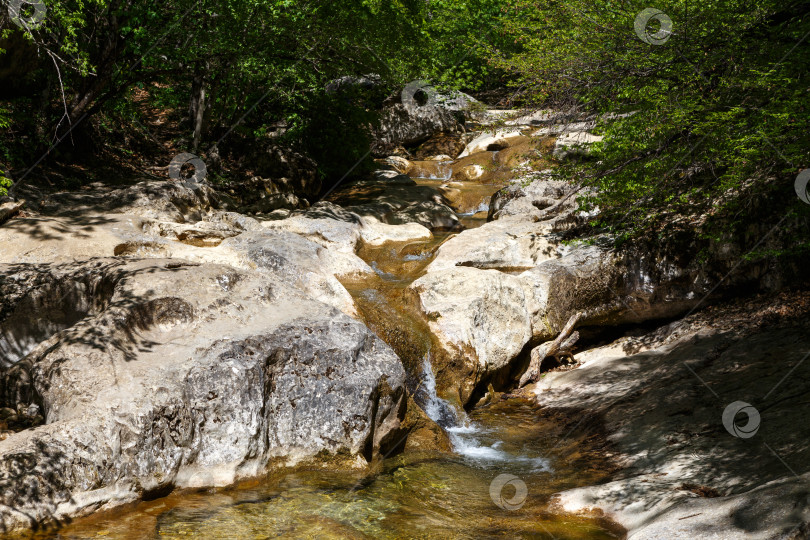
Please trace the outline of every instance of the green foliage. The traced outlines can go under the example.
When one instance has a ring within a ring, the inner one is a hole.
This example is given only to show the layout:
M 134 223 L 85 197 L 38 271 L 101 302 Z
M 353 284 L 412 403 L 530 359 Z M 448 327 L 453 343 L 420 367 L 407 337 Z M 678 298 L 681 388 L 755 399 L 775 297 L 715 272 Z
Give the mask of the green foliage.
M 810 7 L 802 2 L 732 0 L 700 2 L 669 0 L 655 5 L 673 20 L 673 33 L 663 45 L 647 44 L 634 33 L 634 18 L 646 5 L 640 2 L 623 3 L 570 0 L 540 4 L 525 0 L 511 6 L 508 24 L 511 34 L 523 49 L 517 54 L 501 53 L 498 64 L 513 73 L 526 101 L 566 110 L 631 114 L 625 118 L 603 119 L 599 129 L 606 139 L 595 147 L 590 159 L 565 164 L 564 173 L 597 189 L 581 201 L 586 208 L 601 207 L 603 226 L 612 229 L 618 238 L 661 232 L 664 225 L 696 227 L 706 238 L 745 234 L 760 217 L 775 222 L 789 210 L 808 217 L 810 209 L 795 197 L 792 184 L 799 170 L 810 166 L 810 76 L 805 66 L 810 65 L 810 49 L 805 38 L 810 30 Z
M 42 95 L 43 101 L 26 110 L 35 120 L 37 143 L 15 151 L 15 167 L 25 167 L 30 152 L 41 153 L 73 125 L 89 118 L 106 124 L 98 132 L 110 134 L 138 116 L 132 91 L 135 87 L 147 93 L 150 107 L 171 111 L 175 120 L 184 118 L 185 146 L 194 138 L 196 104 L 205 103 L 199 153 L 231 131 L 252 138 L 267 131 L 267 126 L 286 122 L 292 127 L 286 139 L 317 158 L 325 176 L 341 174 L 367 151 L 372 105 L 359 101 L 337 102 L 324 91 L 328 82 L 342 76 L 376 74 L 381 77 L 381 90 L 390 93 L 412 79 L 428 77 L 437 84 L 475 89 L 492 83 L 495 73 L 487 64 L 486 41 L 502 35 L 499 0 L 341 0 L 298 2 L 291 0 L 172 0 L 168 2 L 101 0 L 48 0 L 45 24 L 27 33 L 8 23 L 0 28 L 11 39 L 36 44 L 26 52 L 37 56 L 37 62 L 26 62 L 26 73 L 0 74 L 0 82 L 30 80 L 22 95 Z M 14 121 L 21 127 L 27 122 L 16 107 Z M 101 111 L 119 118 L 117 122 L 96 114 Z M 132 130 L 143 131 L 134 122 Z

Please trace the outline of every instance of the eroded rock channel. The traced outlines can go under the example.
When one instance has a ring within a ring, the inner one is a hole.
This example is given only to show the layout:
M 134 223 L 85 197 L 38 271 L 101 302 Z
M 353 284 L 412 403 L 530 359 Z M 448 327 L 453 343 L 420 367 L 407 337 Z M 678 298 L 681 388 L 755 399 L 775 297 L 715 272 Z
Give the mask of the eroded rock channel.
M 781 336 L 780 354 L 793 355 L 808 343 L 799 331 L 803 302 L 789 297 L 790 315 L 778 324 L 747 322 L 730 331 L 729 308 L 710 319 L 691 314 L 714 284 L 706 269 L 660 254 L 617 252 L 607 238 L 573 239 L 565 233 L 588 217 L 579 210 L 570 184 L 555 178 L 546 167 L 553 154 L 568 153 L 579 139 L 551 120 L 541 128 L 515 119 L 508 130 L 439 137 L 433 142 L 458 154 L 411 161 L 395 156 L 380 161 L 383 169 L 341 188 L 326 200 L 296 211 L 265 208 L 251 199 L 252 216 L 237 212 L 209 186 L 147 181 L 123 188 L 53 195 L 39 207 L 64 209 L 17 217 L 0 226 L 0 422 L 0 524 L 4 532 L 59 538 L 223 537 L 450 538 L 620 538 L 635 530 L 655 538 L 685 530 L 681 521 L 703 515 L 745 522 L 745 531 L 766 538 L 784 532 L 804 509 L 787 517 L 776 504 L 763 510 L 759 526 L 733 514 L 766 489 L 802 505 L 801 478 L 787 481 L 775 466 L 744 482 L 738 469 L 709 455 L 697 465 L 683 467 L 684 456 L 695 447 L 711 455 L 713 409 L 688 410 L 697 397 L 690 371 L 710 377 L 737 368 L 745 348 L 763 352 L 762 332 Z M 551 343 L 574 317 L 580 341 L 565 360 L 537 364 L 543 376 L 521 390 L 518 383 L 541 345 Z M 791 445 L 783 424 L 774 434 L 774 451 L 801 457 L 808 449 Z M 775 376 L 763 363 L 761 373 L 740 379 L 750 391 L 757 376 L 770 381 Z M 773 409 L 800 406 L 801 393 L 793 391 Z M 703 430 L 690 433 L 681 418 L 692 415 Z M 744 312 L 773 309 L 766 303 L 735 308 Z M 717 482 L 704 478 L 706 469 L 723 473 Z M 766 459 L 749 448 L 748 459 Z M 671 412 L 654 412 L 659 401 Z

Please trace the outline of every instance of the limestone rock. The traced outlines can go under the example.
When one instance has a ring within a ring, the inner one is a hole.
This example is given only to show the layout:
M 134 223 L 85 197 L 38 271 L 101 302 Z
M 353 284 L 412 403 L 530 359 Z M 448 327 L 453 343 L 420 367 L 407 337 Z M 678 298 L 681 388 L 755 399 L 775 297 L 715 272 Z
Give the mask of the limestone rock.
M 573 154 L 586 154 L 588 151 L 588 146 L 596 142 L 601 142 L 604 137 L 594 135 L 585 131 L 572 131 L 559 136 L 556 140 L 555 147 L 553 152 L 554 156 L 561 159 Z
M 523 136 L 522 132 L 518 130 L 509 131 L 503 130 L 499 130 L 494 133 L 490 132 L 484 132 L 468 143 L 466 147 L 458 157 L 459 159 L 476 153 L 485 151 L 489 149 L 494 150 L 501 150 L 509 146 L 509 139 L 517 138 Z
M 405 411 L 404 371 L 396 355 L 362 324 L 263 273 L 247 273 L 225 266 L 192 264 L 166 260 L 101 260 L 79 265 L 26 267 L 3 265 L 0 336 L 4 343 L 38 343 L 10 368 L 7 363 L 1 370 L 3 406 L 21 398 L 42 406 L 47 424 L 14 434 L 0 443 L 0 525 L 5 530 L 34 527 L 170 491 L 174 487 L 223 485 L 258 474 L 274 466 L 309 461 L 335 460 L 355 466 L 365 464 L 400 441 L 400 421 Z M 49 323 L 34 329 L 26 325 L 23 311 L 35 306 Z
M 456 133 L 463 132 L 463 127 L 451 111 L 443 107 L 429 104 L 407 107 L 401 103 L 397 103 L 385 109 L 380 116 L 380 122 L 372 148 L 374 155 L 381 156 L 390 155 L 391 151 L 398 146 L 408 146 L 422 142 L 439 133 Z
M 411 170 L 412 166 L 411 162 L 403 157 L 397 156 L 389 156 L 381 161 L 381 164 L 400 174 L 407 174 Z
M 510 361 L 517 356 L 531 337 L 531 325 L 524 291 L 519 278 L 494 270 L 481 270 L 473 268 L 457 267 L 438 272 L 429 272 L 411 285 L 411 289 L 418 295 L 420 307 L 429 322 L 430 329 L 443 348 L 436 375 L 438 387 L 449 393 L 465 404 L 471 399 L 476 386 L 509 366 Z

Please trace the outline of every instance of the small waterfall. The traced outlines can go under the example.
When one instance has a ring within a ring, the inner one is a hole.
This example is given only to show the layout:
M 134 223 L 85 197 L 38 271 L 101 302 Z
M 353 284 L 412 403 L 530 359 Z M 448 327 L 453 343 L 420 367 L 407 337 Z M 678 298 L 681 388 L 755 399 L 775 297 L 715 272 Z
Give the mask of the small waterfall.
M 445 430 L 459 426 L 459 420 L 455 409 L 446 401 L 438 397 L 436 391 L 436 382 L 430 361 L 430 351 L 424 357 L 422 369 L 422 382 L 415 396 L 418 404 L 422 407 L 427 415 L 435 422 Z
M 524 455 L 514 455 L 500 449 L 503 442 L 496 440 L 489 445 L 479 439 L 487 438 L 487 432 L 467 418 L 463 412 L 459 413 L 456 409 L 445 400 L 439 397 L 436 392 L 436 383 L 430 360 L 430 351 L 424 357 L 422 369 L 422 381 L 415 395 L 415 399 L 429 417 L 447 432 L 454 450 L 461 455 L 474 461 L 489 464 L 500 462 L 512 462 L 522 464 L 534 472 L 550 470 L 548 459 L 541 457 L 531 457 Z
M 484 201 L 479 204 L 479 206 L 467 213 L 461 213 L 457 215 L 462 216 L 472 216 L 478 213 L 483 212 L 489 212 L 489 205 L 488 201 Z
M 453 161 L 443 161 L 439 162 L 435 162 L 435 172 L 428 175 L 426 178 L 432 180 L 442 180 L 446 181 L 451 179 L 453 171 L 452 166 Z

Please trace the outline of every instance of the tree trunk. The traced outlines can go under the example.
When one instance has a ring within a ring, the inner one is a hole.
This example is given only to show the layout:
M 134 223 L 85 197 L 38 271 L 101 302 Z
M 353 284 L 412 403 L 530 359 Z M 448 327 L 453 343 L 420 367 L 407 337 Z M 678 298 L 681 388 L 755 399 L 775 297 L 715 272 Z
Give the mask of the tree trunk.
M 189 110 L 191 122 L 193 127 L 193 136 L 192 151 L 196 153 L 200 145 L 204 122 L 206 105 L 206 91 L 207 75 L 209 66 L 206 61 L 202 70 L 198 66 L 197 73 L 193 78 Z

